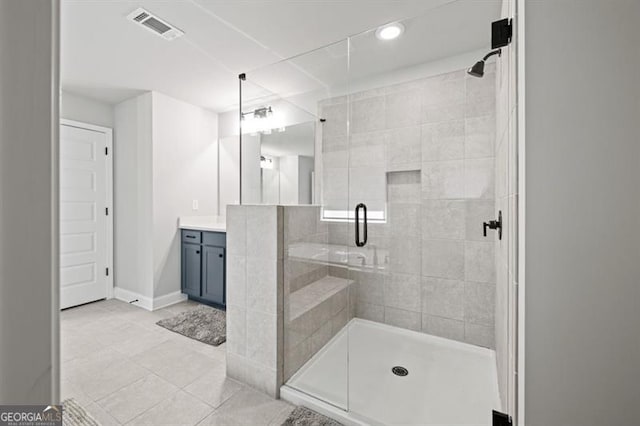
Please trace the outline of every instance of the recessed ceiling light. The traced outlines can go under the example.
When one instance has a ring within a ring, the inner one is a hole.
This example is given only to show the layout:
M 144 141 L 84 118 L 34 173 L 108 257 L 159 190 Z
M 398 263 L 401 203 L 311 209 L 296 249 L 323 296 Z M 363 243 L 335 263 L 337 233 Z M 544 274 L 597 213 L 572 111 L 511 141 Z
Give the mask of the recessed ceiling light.
M 400 23 L 392 23 L 378 28 L 375 33 L 377 38 L 381 40 L 392 40 L 398 38 L 404 31 L 405 27 Z

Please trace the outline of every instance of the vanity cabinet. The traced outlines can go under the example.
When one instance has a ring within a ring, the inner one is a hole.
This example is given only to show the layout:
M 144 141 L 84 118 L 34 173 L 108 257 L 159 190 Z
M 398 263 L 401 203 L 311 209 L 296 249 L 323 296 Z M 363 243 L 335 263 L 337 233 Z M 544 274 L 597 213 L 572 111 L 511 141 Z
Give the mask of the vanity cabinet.
M 208 232 L 192 230 L 181 230 L 181 259 L 182 269 L 181 288 L 183 293 L 187 294 L 189 298 L 202 302 L 221 306 L 225 306 L 226 300 L 225 276 L 226 234 L 221 232 Z

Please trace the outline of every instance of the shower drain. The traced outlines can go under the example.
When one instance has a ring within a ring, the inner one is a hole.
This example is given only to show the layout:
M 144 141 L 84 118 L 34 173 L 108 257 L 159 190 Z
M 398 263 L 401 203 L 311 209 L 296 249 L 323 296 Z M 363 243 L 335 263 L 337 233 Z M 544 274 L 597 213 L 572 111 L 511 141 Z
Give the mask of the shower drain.
M 395 366 L 391 369 L 393 373 L 393 374 L 399 376 L 404 377 L 402 376 L 407 376 L 409 372 L 408 371 L 406 368 L 399 366 Z

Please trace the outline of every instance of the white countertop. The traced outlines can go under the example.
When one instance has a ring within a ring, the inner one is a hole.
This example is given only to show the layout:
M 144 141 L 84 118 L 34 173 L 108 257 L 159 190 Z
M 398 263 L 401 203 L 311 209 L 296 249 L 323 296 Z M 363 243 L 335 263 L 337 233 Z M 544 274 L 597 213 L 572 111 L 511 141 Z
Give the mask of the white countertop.
M 226 218 L 222 216 L 187 216 L 179 218 L 179 223 L 178 225 L 180 229 L 188 229 L 204 231 L 221 232 L 226 232 Z

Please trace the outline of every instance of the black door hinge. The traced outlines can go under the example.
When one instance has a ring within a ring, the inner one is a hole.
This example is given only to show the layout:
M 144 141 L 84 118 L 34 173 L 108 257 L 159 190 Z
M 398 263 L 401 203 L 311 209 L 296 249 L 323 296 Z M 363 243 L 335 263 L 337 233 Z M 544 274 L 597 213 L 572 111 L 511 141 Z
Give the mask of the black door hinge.
M 107 206 L 105 209 L 105 215 L 109 215 L 109 210 Z
M 109 276 L 109 268 L 106 268 L 106 276 Z
M 491 38 L 492 50 L 497 49 L 506 46 L 511 43 L 513 31 L 512 27 L 512 19 L 508 18 L 492 22 L 492 40 Z
M 492 413 L 492 426 L 512 426 L 512 418 L 508 414 L 500 412 L 493 410 Z
M 105 155 L 108 155 L 108 147 L 105 147 Z

